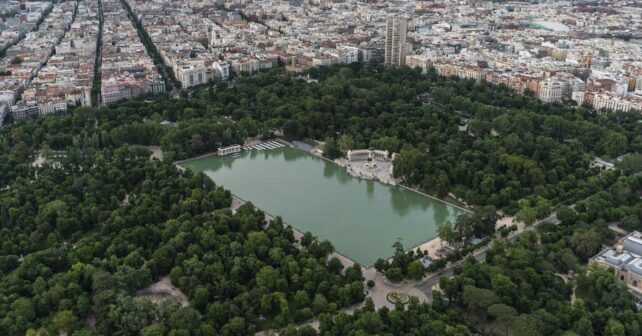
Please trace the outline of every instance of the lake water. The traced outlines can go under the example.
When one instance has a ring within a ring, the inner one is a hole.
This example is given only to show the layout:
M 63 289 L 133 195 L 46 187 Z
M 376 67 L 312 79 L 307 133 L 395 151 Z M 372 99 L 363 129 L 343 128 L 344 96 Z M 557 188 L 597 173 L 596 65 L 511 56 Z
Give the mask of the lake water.
M 244 151 L 239 158 L 213 156 L 192 160 L 180 165 L 186 168 L 204 173 L 239 197 L 252 203 L 259 208 L 275 216 L 280 215 L 286 223 L 303 232 L 309 231 L 321 240 L 329 240 L 338 252 L 365 266 L 371 266 L 377 259 L 390 257 L 393 253 L 392 244 L 399 239 L 407 249 L 436 237 L 437 224 L 453 220 L 466 211 L 401 187 L 386 185 L 378 182 L 359 180 L 349 175 L 343 167 L 293 148 L 286 147 L 260 151 Z

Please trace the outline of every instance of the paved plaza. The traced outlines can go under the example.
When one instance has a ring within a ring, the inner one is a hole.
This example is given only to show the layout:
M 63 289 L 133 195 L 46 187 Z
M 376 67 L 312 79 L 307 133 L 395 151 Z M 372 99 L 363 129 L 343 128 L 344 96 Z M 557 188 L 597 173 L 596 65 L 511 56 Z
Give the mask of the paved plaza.
M 392 177 L 391 172 L 393 164 L 392 161 L 384 161 L 376 160 L 374 167 L 369 167 L 366 160 L 360 161 L 349 161 L 343 158 L 336 160 L 338 164 L 346 168 L 346 170 L 351 176 L 362 179 L 372 180 L 376 180 L 387 184 L 396 185 L 397 181 Z

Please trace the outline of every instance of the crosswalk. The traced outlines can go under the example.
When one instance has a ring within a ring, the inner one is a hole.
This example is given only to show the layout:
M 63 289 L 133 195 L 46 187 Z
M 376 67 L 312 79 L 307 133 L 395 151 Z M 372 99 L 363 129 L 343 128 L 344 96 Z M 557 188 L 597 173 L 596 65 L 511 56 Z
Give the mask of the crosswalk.
M 259 144 L 254 145 L 245 147 L 242 149 L 247 150 L 259 150 L 259 151 L 263 150 L 274 149 L 278 148 L 285 147 L 285 145 L 277 141 L 273 140 L 273 141 L 264 142 Z

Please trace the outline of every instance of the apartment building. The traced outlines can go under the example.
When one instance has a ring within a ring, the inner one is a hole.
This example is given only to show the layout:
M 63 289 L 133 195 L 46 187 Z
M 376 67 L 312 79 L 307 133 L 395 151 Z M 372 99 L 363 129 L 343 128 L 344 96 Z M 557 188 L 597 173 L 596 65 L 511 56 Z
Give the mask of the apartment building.
M 540 83 L 540 89 L 538 95 L 539 99 L 545 102 L 549 103 L 556 102 L 562 100 L 563 94 L 563 86 L 562 82 L 556 79 L 552 78 L 547 78 Z
M 596 110 L 601 111 L 622 111 L 627 112 L 631 110 L 635 110 L 642 111 L 642 96 L 639 95 L 617 96 L 601 93 L 597 93 L 593 95 L 592 105 Z
M 406 18 L 398 16 L 388 17 L 386 21 L 385 34 L 385 57 L 384 64 L 388 66 L 393 66 L 397 67 L 405 65 L 406 51 L 407 22 Z

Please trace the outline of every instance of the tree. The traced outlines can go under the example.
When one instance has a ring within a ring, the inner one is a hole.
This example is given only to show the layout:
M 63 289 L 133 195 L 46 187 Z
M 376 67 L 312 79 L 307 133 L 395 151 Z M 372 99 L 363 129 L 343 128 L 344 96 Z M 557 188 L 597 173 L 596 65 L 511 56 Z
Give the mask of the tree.
M 620 221 L 620 225 L 625 228 L 632 230 L 636 230 L 639 228 L 640 224 L 640 219 L 635 215 L 624 216 Z
M 588 317 L 584 316 L 582 316 L 576 323 L 573 329 L 580 335 L 592 336 L 594 335 L 593 328 L 591 322 Z
M 327 137 L 325 140 L 324 147 L 324 156 L 330 159 L 334 159 L 340 157 L 341 153 L 336 143 L 335 139 L 331 137 Z
M 19 316 L 24 318 L 28 321 L 32 321 L 37 317 L 33 304 L 28 298 L 20 297 L 13 302 L 11 306 L 13 311 Z
M 303 126 L 299 121 L 295 120 L 288 120 L 283 126 L 283 132 L 285 136 L 289 139 L 295 139 L 305 135 L 304 134 Z
M 383 326 L 383 322 L 382 322 L 380 317 L 377 313 L 373 312 L 365 312 L 360 316 L 359 323 L 361 328 L 366 332 L 371 335 L 377 334 L 381 330 Z
M 390 267 L 385 271 L 385 275 L 387 279 L 394 282 L 398 282 L 402 280 L 403 280 L 404 277 L 401 268 L 397 267 Z
M 153 320 L 155 319 L 156 307 L 149 299 L 139 298 L 134 298 L 122 295 L 117 297 L 115 304 L 109 305 L 106 317 L 108 321 L 114 328 L 127 333 L 138 333 L 139 331 L 152 324 Z
M 453 230 L 455 235 L 454 246 L 459 247 L 464 244 L 466 244 L 469 239 L 473 237 L 473 235 L 475 228 L 475 222 L 473 216 L 469 214 L 463 214 L 458 216 L 453 225 Z
M 537 210 L 527 205 L 522 205 L 520 210 L 519 211 L 516 215 L 516 219 L 524 223 L 528 226 L 534 224 L 537 218 Z
M 191 303 L 197 308 L 202 311 L 203 310 L 204 310 L 209 300 L 209 292 L 207 288 L 202 286 L 200 286 L 195 289 Z
M 631 175 L 642 171 L 642 154 L 638 153 L 631 153 L 626 155 L 620 160 L 615 162 L 616 167 L 620 169 L 627 175 Z
M 498 302 L 499 300 L 493 291 L 489 290 L 490 289 L 479 288 L 469 285 L 463 286 L 462 297 L 463 301 L 467 306 L 470 312 L 471 312 L 479 316 L 483 322 L 486 320 L 487 310 L 490 306 Z
M 29 329 L 25 334 L 25 336 L 48 336 L 50 335 L 46 328 L 40 328 L 36 330 L 34 329 Z
M 300 291 L 297 291 L 294 297 L 294 302 L 297 308 L 301 309 L 302 308 L 308 307 L 310 304 L 310 299 L 306 291 L 302 290 L 298 290 Z
M 74 327 L 77 322 L 77 318 L 73 312 L 69 310 L 65 310 L 60 312 L 55 315 L 52 321 L 54 327 L 57 332 L 61 333 L 69 333 Z
M 145 328 L 141 331 L 141 335 L 144 336 L 161 336 L 165 335 L 163 327 L 157 324 L 155 324 Z
M 500 299 L 504 303 L 509 304 L 513 304 L 517 300 L 518 294 L 518 287 L 513 283 L 509 277 L 501 274 L 494 274 L 491 279 L 491 283 L 493 291 Z
M 538 196 L 536 200 L 536 204 L 535 209 L 537 219 L 538 218 L 543 218 L 547 216 L 551 211 L 551 208 L 550 201 L 545 198 Z
M 405 251 L 403 245 L 400 241 L 396 241 L 392 246 L 394 250 L 395 255 L 404 254 L 405 254 Z
M 315 241 L 317 239 L 311 234 L 312 233 L 308 231 L 304 233 L 300 240 L 300 242 L 303 247 L 307 247 Z
M 522 314 L 513 318 L 511 324 L 512 333 L 516 335 L 529 336 L 539 336 L 543 335 L 541 327 L 539 321 L 535 316 L 528 314 Z
M 246 321 L 241 317 L 233 317 L 227 324 L 223 326 L 222 330 L 222 334 L 228 336 L 242 336 L 247 334 Z
M 199 328 L 201 317 L 200 313 L 196 310 L 190 307 L 189 307 L 176 310 L 172 313 L 167 323 L 168 328 L 173 329 L 177 329 L 196 330 Z
M 338 148 L 344 156 L 345 155 L 347 154 L 348 150 L 355 149 L 355 142 L 353 138 L 349 135 L 348 134 L 344 134 L 339 137 L 337 144 Z
M 402 144 L 401 140 L 399 138 L 392 136 L 385 136 L 372 141 L 370 146 L 378 149 L 387 150 L 392 153 L 398 152 Z
M 451 245 L 457 247 L 461 242 L 458 240 L 458 236 L 453 229 L 452 224 L 448 221 L 444 222 L 446 223 L 439 224 L 437 229 L 438 235 L 441 240 L 446 242 Z
M 381 258 L 379 258 L 375 261 L 374 266 L 375 270 L 376 270 L 379 272 L 384 272 L 387 266 L 387 262 L 383 259 Z
M 312 308 L 314 313 L 317 314 L 321 313 L 325 311 L 328 305 L 328 301 L 327 300 L 322 294 L 319 293 L 314 296 L 314 298 L 312 302 Z
M 499 216 L 494 206 L 491 205 L 482 207 L 475 212 L 472 219 L 474 223 L 474 228 L 473 232 L 476 237 L 483 237 L 494 234 L 497 221 L 499 220 Z
M 259 271 L 256 276 L 256 282 L 258 286 L 262 286 L 271 291 L 274 291 L 278 289 L 280 276 L 279 271 L 271 266 L 263 266 Z
M 406 179 L 412 183 L 418 182 L 418 178 L 420 162 L 421 153 L 416 149 L 403 149 L 396 157 L 393 164 L 393 171 L 394 177 L 398 178 L 402 178 Z
M 390 267 L 397 268 L 401 271 L 402 274 L 407 274 L 408 265 L 412 259 L 412 251 L 409 252 L 409 254 L 406 254 L 402 243 L 398 239 L 393 245 L 394 253 Z M 391 268 L 387 268 L 386 273 L 387 275 L 387 271 Z M 392 273 L 396 275 L 396 271 Z
M 434 190 L 438 197 L 443 197 L 447 195 L 449 188 L 450 183 L 449 180 L 448 176 L 444 171 L 440 171 L 435 182 L 434 189 Z
M 563 206 L 559 208 L 558 207 L 556 214 L 562 225 L 574 225 L 577 220 L 577 213 L 572 209 L 569 207 Z
M 627 151 L 628 143 L 626 136 L 618 132 L 610 131 L 604 139 L 600 142 L 600 146 L 604 152 L 611 157 L 615 157 Z
M 509 333 L 509 329 L 513 319 L 517 315 L 517 311 L 512 307 L 505 304 L 498 303 L 492 305 L 488 307 L 488 314 L 492 317 L 496 319 L 503 328 L 506 335 L 510 334 Z
M 343 264 L 338 258 L 334 257 L 332 257 L 328 262 L 328 268 L 331 272 L 336 273 L 340 273 L 343 269 L 344 268 Z
M 626 335 L 626 331 L 624 327 L 620 322 L 612 318 L 608 320 L 604 333 L 605 336 L 624 336 Z
M 602 239 L 601 235 L 591 228 L 590 230 L 579 232 L 575 232 L 571 238 L 571 244 L 574 251 L 581 260 L 585 262 L 589 258 L 596 254 L 600 249 L 602 245 Z
M 425 270 L 424 266 L 418 261 L 412 261 L 408 266 L 408 276 L 413 279 L 416 280 L 420 280 L 423 278 Z

